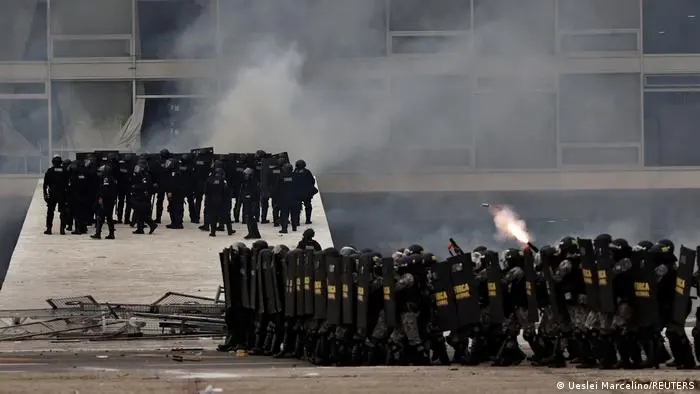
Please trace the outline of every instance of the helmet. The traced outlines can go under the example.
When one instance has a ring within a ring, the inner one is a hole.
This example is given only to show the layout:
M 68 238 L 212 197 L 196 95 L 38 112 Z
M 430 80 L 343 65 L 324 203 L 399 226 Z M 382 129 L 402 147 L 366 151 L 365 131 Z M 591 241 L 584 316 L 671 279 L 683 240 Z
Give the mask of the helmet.
M 644 250 L 648 250 L 652 248 L 655 245 L 650 241 L 646 240 L 642 240 L 637 243 L 637 246 Z
M 354 255 L 359 253 L 358 250 L 351 246 L 345 246 L 341 248 L 339 252 L 341 256 L 349 256 Z
M 290 163 L 285 163 L 282 165 L 282 169 L 283 173 L 287 174 L 291 174 L 293 172 L 293 168 Z
M 482 253 L 482 254 L 486 252 L 488 247 L 481 245 L 473 249 L 473 252 Z
M 312 239 L 315 235 L 315 233 L 313 229 L 309 228 L 303 232 L 303 238 L 306 239 Z
M 257 158 L 261 158 L 265 156 L 266 154 L 267 153 L 263 150 L 257 150 L 255 154 L 256 159 Z
M 405 249 L 409 252 L 406 254 L 419 254 L 423 252 L 424 250 L 425 249 L 421 246 L 416 244 L 414 244 Z
M 213 164 L 213 165 L 215 169 L 219 169 L 219 168 L 223 169 L 224 164 L 223 163 L 221 160 L 215 160 Z
M 595 237 L 594 244 L 595 245 L 605 244 L 609 244 L 614 241 L 613 240 L 610 234 L 604 233 L 599 235 Z
M 70 166 L 72 162 L 70 159 L 64 159 L 62 163 L 63 166 L 66 167 Z
M 113 162 L 118 161 L 118 155 L 114 153 L 110 153 L 108 156 L 108 161 Z
M 578 241 L 574 238 L 570 236 L 566 236 L 561 239 L 557 244 L 555 248 L 558 254 L 562 254 L 566 256 L 578 254 L 579 252 L 579 248 Z
M 160 154 L 161 158 L 166 159 L 170 157 L 170 151 L 167 149 L 162 149 L 160 152 Z
M 516 248 L 511 248 L 504 251 L 503 255 L 503 259 L 506 268 L 512 268 L 517 266 L 522 267 L 524 264 L 524 256 L 523 251 Z
M 181 161 L 186 163 L 190 161 L 191 159 L 191 155 L 187 153 L 186 153 L 182 155 L 181 160 Z
M 266 241 L 262 240 L 257 240 L 251 245 L 251 249 L 256 251 L 259 250 L 266 249 L 268 248 L 268 244 Z
M 296 161 L 295 166 L 298 169 L 305 169 L 306 167 L 306 163 L 305 161 L 300 159 Z
M 63 161 L 59 154 L 57 155 L 52 158 L 52 164 L 54 167 L 58 167 L 62 165 Z
M 630 256 L 632 249 L 629 244 L 627 240 L 620 238 L 613 240 L 610 245 L 614 260 L 618 261 L 622 259 Z
M 248 179 L 253 176 L 254 172 L 254 170 L 250 168 L 246 168 L 243 172 L 244 177 L 247 179 Z
M 273 253 L 276 254 L 285 254 L 289 252 L 289 248 L 285 245 L 280 245 L 282 244 L 275 246 L 273 249 Z
M 668 248 L 667 252 L 672 253 L 676 252 L 675 251 L 675 246 L 673 242 L 668 239 L 662 239 L 657 242 L 657 244 L 663 245 L 661 246 Z

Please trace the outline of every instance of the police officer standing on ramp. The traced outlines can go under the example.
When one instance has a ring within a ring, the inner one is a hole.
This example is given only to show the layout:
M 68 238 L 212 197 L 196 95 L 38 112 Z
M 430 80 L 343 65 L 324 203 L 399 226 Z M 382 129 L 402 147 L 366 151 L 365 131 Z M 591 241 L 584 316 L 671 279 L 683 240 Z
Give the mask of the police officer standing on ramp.
M 94 239 L 101 239 L 101 235 L 103 224 L 107 222 L 109 233 L 105 238 L 110 240 L 115 238 L 114 235 L 115 230 L 113 216 L 114 208 L 118 192 L 118 187 L 116 178 L 112 175 L 112 168 L 109 166 L 102 166 L 100 170 L 102 177 L 101 185 L 97 197 L 95 234 L 90 237 Z
M 43 193 L 44 199 L 47 204 L 46 229 L 44 234 L 51 235 L 54 215 L 54 212 L 58 206 L 60 218 L 60 234 L 64 235 L 67 224 L 65 208 L 68 188 L 68 177 L 62 166 L 63 162 L 60 156 L 55 156 L 52 160 L 52 167 L 47 170 L 44 177 L 43 188 Z
M 243 211 L 245 220 L 247 225 L 248 233 L 244 238 L 247 239 L 259 239 L 261 238 L 255 217 L 259 209 L 260 193 L 258 183 L 254 175 L 254 170 L 250 168 L 246 168 L 244 171 L 244 180 L 241 187 L 240 195 L 243 199 Z

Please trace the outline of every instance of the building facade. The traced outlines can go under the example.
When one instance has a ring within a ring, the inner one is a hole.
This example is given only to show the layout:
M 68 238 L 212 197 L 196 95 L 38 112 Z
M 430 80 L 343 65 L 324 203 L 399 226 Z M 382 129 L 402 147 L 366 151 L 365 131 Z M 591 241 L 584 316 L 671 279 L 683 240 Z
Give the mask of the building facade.
M 410 142 L 401 149 L 423 150 L 425 167 L 429 172 L 510 171 L 563 171 L 600 168 L 643 171 L 654 168 L 700 166 L 694 143 L 700 141 L 695 132 L 700 120 L 700 44 L 695 38 L 700 31 L 700 4 L 691 0 L 414 0 L 355 0 L 350 8 L 335 0 L 330 10 L 350 14 L 354 6 L 373 13 L 359 23 L 368 30 L 352 43 L 343 43 L 341 33 L 333 40 L 343 47 L 343 57 L 334 57 L 333 50 L 322 51 L 324 76 L 352 80 L 355 88 L 365 86 L 388 104 L 415 90 L 434 92 L 425 108 L 447 108 L 439 126 L 425 121 L 431 117 L 419 110 L 392 123 L 391 140 Z M 281 0 L 231 0 L 8 0 L 3 2 L 0 60 L 0 151 L 4 172 L 40 172 L 52 154 L 112 147 L 129 140 L 130 147 L 139 147 L 126 122 L 141 117 L 143 140 L 151 123 L 174 118 L 194 101 L 214 94 L 222 85 L 220 69 L 236 55 L 232 42 L 257 29 L 249 24 L 232 33 L 230 16 L 239 9 L 258 7 L 260 15 L 282 4 Z M 279 30 L 283 20 L 326 17 L 334 20 L 322 11 L 293 18 L 287 9 L 270 29 Z M 198 40 L 185 48 L 176 38 L 195 25 Z M 308 11 L 317 6 L 300 5 L 308 0 L 292 0 Z M 442 129 L 440 140 L 430 133 L 437 126 Z M 336 27 L 324 26 L 324 34 L 330 34 Z M 182 88 L 189 82 L 198 89 Z

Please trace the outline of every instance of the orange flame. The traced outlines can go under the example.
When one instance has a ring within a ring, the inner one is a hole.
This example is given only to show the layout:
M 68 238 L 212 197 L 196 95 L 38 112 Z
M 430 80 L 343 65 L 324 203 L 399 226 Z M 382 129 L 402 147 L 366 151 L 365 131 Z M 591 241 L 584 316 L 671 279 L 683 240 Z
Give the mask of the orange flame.
M 520 220 L 517 214 L 510 208 L 506 206 L 493 206 L 489 208 L 491 213 L 492 214 L 495 226 L 500 234 L 505 237 L 516 240 L 522 244 L 526 244 L 532 240 L 531 236 L 528 232 L 524 221 Z

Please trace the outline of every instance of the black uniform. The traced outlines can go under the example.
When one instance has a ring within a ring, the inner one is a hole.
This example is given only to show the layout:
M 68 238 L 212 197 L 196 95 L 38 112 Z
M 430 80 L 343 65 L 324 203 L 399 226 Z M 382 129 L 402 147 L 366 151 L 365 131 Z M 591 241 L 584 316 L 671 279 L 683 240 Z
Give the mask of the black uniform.
M 262 150 L 258 150 L 255 154 L 255 176 L 258 182 L 258 188 L 261 190 L 258 192 L 259 198 L 259 206 L 255 213 L 256 221 L 259 220 L 263 224 L 270 223 L 267 219 L 267 215 L 269 208 L 270 193 L 267 186 L 262 184 L 263 160 L 267 154 Z
M 60 234 L 65 234 L 65 229 L 68 224 L 67 220 L 65 207 L 67 198 L 68 188 L 68 182 L 67 173 L 63 167 L 63 162 L 59 155 L 52 159 L 53 167 L 47 169 L 44 177 L 43 190 L 44 199 L 47 204 L 46 231 L 43 233 L 49 235 L 52 233 L 52 228 L 54 215 L 54 211 L 58 208 L 60 219 Z
M 165 226 L 170 229 L 183 229 L 184 213 L 184 206 L 185 200 L 191 191 L 192 170 L 183 159 L 176 163 L 173 162 L 171 167 L 169 167 L 167 196 L 168 198 L 168 209 L 171 220 L 171 224 Z
M 133 163 L 125 158 L 123 158 L 118 161 L 116 177 L 117 183 L 117 223 L 121 223 L 130 224 L 131 220 L 131 206 L 128 198 L 130 190 Z
M 160 150 L 160 165 L 156 167 L 151 175 L 153 183 L 156 189 L 157 194 L 156 201 L 156 214 L 155 223 L 160 223 L 161 221 L 163 210 L 163 204 L 167 190 L 166 180 L 168 172 L 167 165 L 168 167 L 168 160 L 171 159 L 171 153 L 166 149 Z
M 311 249 L 315 251 L 321 251 L 322 249 L 319 243 L 312 238 L 316 235 L 313 229 L 309 228 L 304 231 L 302 240 L 300 240 L 296 249 L 307 250 Z
M 144 228 L 146 223 L 150 228 L 149 234 L 153 233 L 158 225 L 151 219 L 151 198 L 153 194 L 154 185 L 150 174 L 146 171 L 142 170 L 142 165 L 145 166 L 145 163 L 138 165 L 132 179 L 131 204 L 134 210 L 134 219 L 137 229 L 132 233 L 137 234 L 144 234 Z
M 78 235 L 87 233 L 87 228 L 90 212 L 89 210 L 93 201 L 91 197 L 92 188 L 91 179 L 88 170 L 85 166 L 81 166 L 76 162 L 71 163 L 71 169 L 69 181 L 69 191 L 70 207 L 75 223 L 72 234 Z
M 102 181 L 97 195 L 96 216 L 96 233 L 90 237 L 94 239 L 101 239 L 101 233 L 104 222 L 107 222 L 109 233 L 106 239 L 114 239 L 114 227 L 113 214 L 118 192 L 118 180 L 112 175 L 112 170 L 109 166 L 105 166 L 102 170 Z
M 207 216 L 204 221 L 209 225 L 210 235 L 215 237 L 218 223 L 225 224 L 229 235 L 234 234 L 231 223 L 230 216 L 228 211 L 230 207 L 230 189 L 226 180 L 223 169 L 217 168 L 212 175 L 208 178 L 205 189 L 205 212 Z
M 258 183 L 251 168 L 247 168 L 244 172 L 244 180 L 241 187 L 240 195 L 243 199 L 243 211 L 248 230 L 248 233 L 245 237 L 245 239 L 257 239 L 261 238 L 258 228 L 255 216 L 259 211 L 260 191 Z
M 69 159 L 64 159 L 62 165 L 63 170 L 65 174 L 67 182 L 66 187 L 66 199 L 63 205 L 63 207 L 65 218 L 65 225 L 66 223 L 65 231 L 72 231 L 73 223 L 73 215 L 70 208 L 71 203 L 70 200 L 70 192 L 69 187 L 72 161 Z
M 311 224 L 312 206 L 311 202 L 314 195 L 319 192 L 315 185 L 315 179 L 311 171 L 306 168 L 306 164 L 304 160 L 299 160 L 295 163 L 295 167 L 294 175 L 297 180 L 300 203 L 303 203 L 306 219 L 306 224 Z M 294 217 L 292 217 L 292 221 L 294 224 Z M 299 223 L 299 219 L 297 219 L 297 226 Z
M 288 233 L 288 226 L 290 221 L 290 217 L 294 218 L 299 216 L 298 212 L 300 208 L 299 203 L 297 181 L 293 175 L 293 170 L 291 165 L 287 163 L 282 168 L 282 173 L 275 188 L 273 195 L 275 196 L 275 204 L 280 208 L 279 221 L 281 228 L 280 233 Z M 292 219 L 292 230 L 297 231 L 298 222 L 296 223 Z

